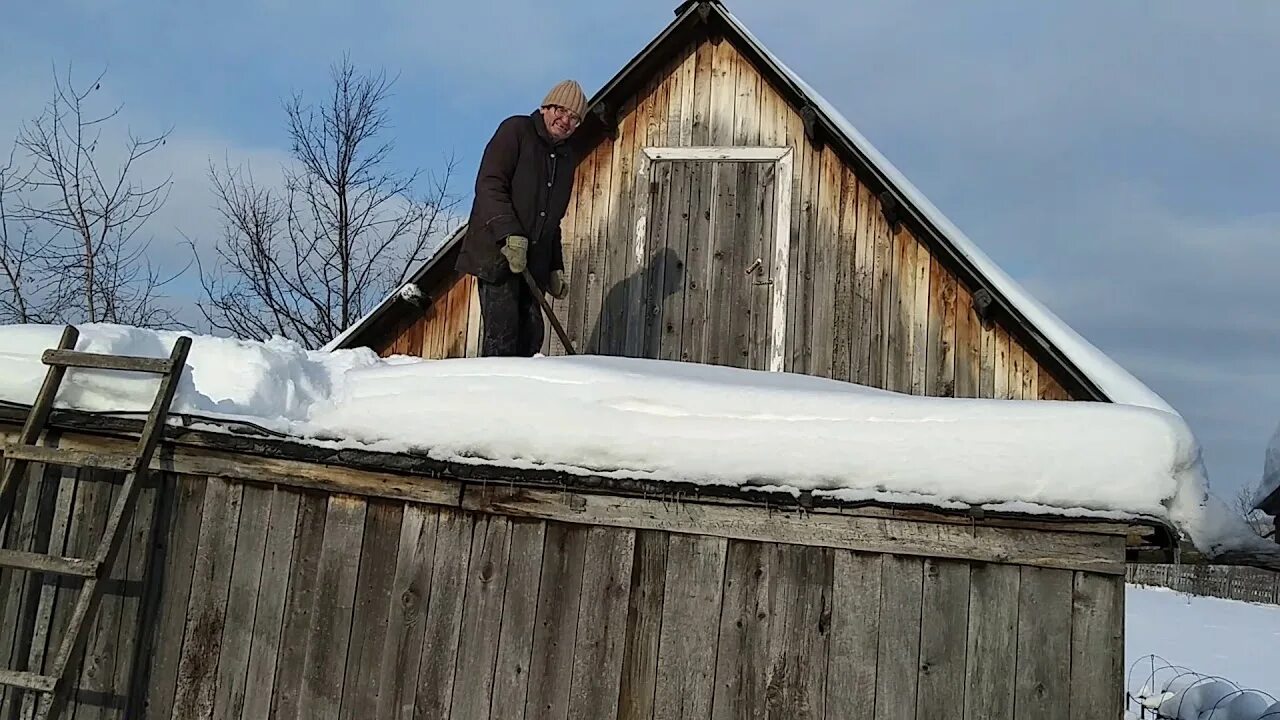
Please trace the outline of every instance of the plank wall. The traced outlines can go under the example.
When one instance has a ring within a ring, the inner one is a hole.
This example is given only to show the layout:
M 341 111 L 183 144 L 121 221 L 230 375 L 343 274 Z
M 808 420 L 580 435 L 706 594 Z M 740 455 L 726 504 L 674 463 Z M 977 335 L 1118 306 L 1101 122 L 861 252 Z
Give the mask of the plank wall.
M 332 482 L 320 467 L 284 482 L 250 482 L 200 475 L 165 475 L 165 493 L 148 486 L 78 676 L 74 718 L 557 718 L 609 719 L 782 717 L 791 718 L 1119 718 L 1123 649 L 1123 575 L 928 556 L 911 543 L 954 548 L 973 531 L 937 525 L 925 532 L 902 532 L 886 520 L 864 524 L 860 535 L 820 529 L 818 515 L 783 522 L 767 511 L 725 507 L 699 510 L 651 500 L 585 500 L 556 491 L 526 492 L 490 488 L 454 507 L 429 480 L 413 491 L 438 503 L 305 489 L 294 483 Z M 6 548 L 88 551 L 119 478 L 112 475 L 49 472 L 23 491 L 19 520 L 4 532 Z M 73 588 L 0 576 L 0 656 L 12 667 L 38 668 L 61 637 Z M 1045 562 L 1083 562 L 1036 547 L 1040 535 L 1003 534 L 1014 556 L 1022 546 Z M 24 698 L 14 691 L 0 698 L 3 720 L 18 717 Z M 786 543 L 741 537 L 754 527 L 787 538 Z M 688 532 L 664 529 L 665 522 L 690 524 Z M 1010 554 L 993 545 L 982 552 Z
M 794 152 L 785 370 L 851 381 L 915 394 L 1020 399 L 1071 399 L 1050 369 L 1000 326 L 983 327 L 973 309 L 971 291 L 905 228 L 893 233 L 880 211 L 880 202 L 828 146 L 818 149 L 806 138 L 801 117 L 730 43 L 704 41 L 681 52 L 639 93 L 621 106 L 615 139 L 602 138 L 577 166 L 574 196 L 562 225 L 564 254 L 572 289 L 567 299 L 552 303 L 577 348 L 590 353 L 623 354 L 628 330 L 643 337 L 649 304 L 660 301 L 634 292 L 644 271 L 632 253 L 636 204 L 649 202 L 649 189 L 633 189 L 637 158 L 645 146 L 763 145 L 791 147 Z M 671 208 L 666 242 L 688 260 L 681 272 L 691 278 L 714 278 L 743 272 L 731 264 L 733 254 L 710 255 L 686 244 L 689 224 L 706 220 L 679 212 L 691 188 L 699 186 L 696 175 L 688 184 L 676 183 L 661 204 Z M 713 321 L 711 307 L 678 308 L 682 320 L 657 343 L 646 343 L 645 354 L 679 359 L 679 341 L 704 342 L 703 334 L 725 331 Z M 426 357 L 441 357 L 424 337 L 459 332 L 459 314 L 450 312 L 447 320 L 424 319 L 392 338 L 375 341 L 384 353 L 390 345 L 413 353 L 420 344 Z M 548 327 L 546 353 L 563 352 Z M 451 307 L 462 299 L 450 292 Z M 727 309 L 747 314 L 752 308 Z

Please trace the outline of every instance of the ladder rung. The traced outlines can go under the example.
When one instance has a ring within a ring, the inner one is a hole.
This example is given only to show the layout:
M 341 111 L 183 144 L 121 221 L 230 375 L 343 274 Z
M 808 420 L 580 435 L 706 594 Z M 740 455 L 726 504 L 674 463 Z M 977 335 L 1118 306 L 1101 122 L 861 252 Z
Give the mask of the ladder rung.
M 93 560 L 63 557 L 12 550 L 0 550 L 0 566 L 24 570 L 87 578 L 97 576 L 98 564 Z
M 170 359 L 127 356 L 121 356 L 57 349 L 47 349 L 43 354 L 42 359 L 45 364 L 79 368 L 131 371 L 164 374 L 170 372 L 171 364 Z
M 93 452 L 42 446 L 14 444 L 4 444 L 3 449 L 6 458 L 47 464 L 121 471 L 132 471 L 136 459 L 132 454 Z
M 57 681 L 55 677 L 28 672 L 5 670 L 0 670 L 0 685 L 6 685 L 46 693 L 52 692 L 56 686 Z

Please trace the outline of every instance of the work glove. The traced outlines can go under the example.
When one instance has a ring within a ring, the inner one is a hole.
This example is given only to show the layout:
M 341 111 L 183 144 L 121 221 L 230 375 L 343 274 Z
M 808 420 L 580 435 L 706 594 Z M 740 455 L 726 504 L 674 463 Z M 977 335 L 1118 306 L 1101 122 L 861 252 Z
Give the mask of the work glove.
M 549 293 L 556 299 L 562 299 L 567 295 L 568 287 L 563 270 L 554 270 L 550 279 Z
M 528 238 L 518 235 L 511 235 L 506 238 L 504 245 L 500 250 L 501 254 L 505 256 L 512 272 L 516 274 L 522 274 L 527 267 Z

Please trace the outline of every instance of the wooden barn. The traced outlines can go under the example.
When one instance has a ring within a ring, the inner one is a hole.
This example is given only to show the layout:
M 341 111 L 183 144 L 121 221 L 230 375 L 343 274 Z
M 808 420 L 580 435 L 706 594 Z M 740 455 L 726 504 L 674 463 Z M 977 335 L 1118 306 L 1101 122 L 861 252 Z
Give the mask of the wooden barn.
M 650 482 L 434 460 L 425 454 L 344 450 L 205 419 L 203 429 L 61 409 L 36 426 L 39 409 L 0 405 L 0 441 L 18 473 L 0 561 L 0 576 L 0 719 L 30 717 L 51 690 L 65 692 L 64 718 L 523 718 L 648 720 L 662 718 L 1119 718 L 1123 701 L 1124 576 L 1127 553 L 1169 546 L 1161 521 L 1110 521 L 972 510 L 931 510 L 660 481 Z M 126 484 L 151 427 L 162 427 L 140 485 Z M 114 555 L 103 555 L 100 542 L 118 517 L 120 542 Z M 101 593 L 97 609 L 82 616 L 79 604 L 92 583 Z M 79 652 L 67 651 L 69 630 L 84 616 Z
M 573 138 L 579 153 L 574 195 L 561 228 L 571 295 L 552 304 L 578 352 L 683 360 L 817 375 L 918 394 L 971 397 L 1114 400 L 1075 335 L 1017 288 L 822 98 L 763 47 L 720 2 L 683 3 L 675 20 L 592 98 L 588 117 Z M 440 357 L 475 356 L 481 319 L 472 279 L 454 271 L 461 229 L 411 278 L 425 298 L 416 304 L 395 294 L 329 344 L 332 348 L 369 346 L 380 353 Z M 546 353 L 564 351 L 548 325 Z
M 1122 704 L 1125 559 L 1174 547 L 1174 530 L 1158 519 L 1104 520 L 973 507 L 936 509 L 699 485 L 445 461 L 421 453 L 346 449 L 231 422 L 171 423 L 43 407 L 0 404 L 6 474 L 0 513 L 0 720 L 26 717 L 59 692 L 70 702 L 62 718 L 519 718 L 651 720 L 674 718 L 1120 718 Z M 1017 399 L 1148 400 L 1114 367 L 1021 293 L 813 92 L 766 51 L 719 2 L 693 2 L 593 98 L 572 208 L 563 228 L 573 292 L 556 310 L 583 351 L 817 375 L 919 394 Z M 414 278 L 428 300 L 419 307 L 395 294 L 330 345 L 440 358 L 474 355 L 480 320 L 472 286 L 453 271 L 456 236 Z M 118 363 L 52 352 L 44 362 Z M 88 588 L 101 591 L 100 605 L 84 612 L 79 599 Z M 119 527 L 118 550 L 103 555 L 100 537 Z M 82 644 L 66 638 L 83 618 Z

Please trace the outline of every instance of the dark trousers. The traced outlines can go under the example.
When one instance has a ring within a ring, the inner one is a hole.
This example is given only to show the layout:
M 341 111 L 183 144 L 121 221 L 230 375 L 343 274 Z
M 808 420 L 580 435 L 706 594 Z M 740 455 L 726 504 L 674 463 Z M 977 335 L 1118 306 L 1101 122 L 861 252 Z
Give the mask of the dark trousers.
M 521 275 L 512 274 L 497 283 L 479 280 L 479 296 L 483 325 L 483 332 L 480 351 L 481 356 L 508 356 L 531 357 L 541 350 L 544 337 L 544 324 L 541 307 Z

